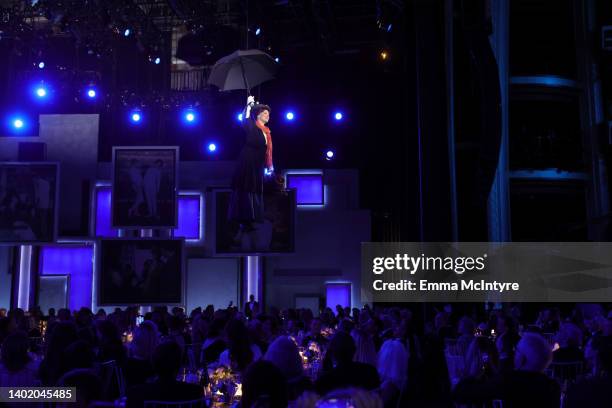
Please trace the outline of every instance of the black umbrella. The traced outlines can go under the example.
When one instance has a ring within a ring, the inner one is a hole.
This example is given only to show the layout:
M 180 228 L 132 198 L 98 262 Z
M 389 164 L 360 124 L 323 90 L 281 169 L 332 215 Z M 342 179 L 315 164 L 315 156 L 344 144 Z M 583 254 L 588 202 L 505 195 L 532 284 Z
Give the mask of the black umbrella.
M 251 88 L 269 80 L 273 79 L 278 67 L 278 63 L 269 55 L 257 49 L 250 50 L 239 50 L 229 55 L 222 58 L 216 62 L 211 71 L 208 82 L 217 86 L 220 90 L 225 91 L 241 89 L 246 89 L 249 94 Z

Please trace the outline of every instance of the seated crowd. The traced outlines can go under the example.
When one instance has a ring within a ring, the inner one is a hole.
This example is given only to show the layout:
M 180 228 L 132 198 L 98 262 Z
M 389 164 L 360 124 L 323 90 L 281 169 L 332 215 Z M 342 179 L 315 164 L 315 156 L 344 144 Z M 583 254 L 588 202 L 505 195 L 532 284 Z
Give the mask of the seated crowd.
M 140 317 L 137 308 L 118 309 L 107 315 L 103 309 L 94 314 L 85 308 L 73 313 L 66 309 L 44 315 L 38 310 L 0 310 L 0 387 L 49 386 L 77 387 L 77 406 L 86 407 L 95 401 L 122 401 L 129 407 L 143 407 L 145 401 L 182 401 L 202 399 L 210 379 L 206 373 L 194 381 L 187 381 L 187 372 L 209 373 L 208 368 L 224 367 L 241 378 L 240 407 L 301 407 L 306 408 L 340 406 L 337 401 L 348 401 L 356 407 L 488 407 L 498 401 L 505 407 L 609 407 L 612 384 L 612 314 L 599 305 L 577 305 L 567 317 L 554 308 L 544 308 L 533 322 L 522 316 L 521 305 L 505 305 L 505 310 L 479 311 L 475 308 L 454 312 L 451 304 L 434 312 L 432 320 L 421 321 L 406 307 L 325 308 L 316 318 L 308 309 L 270 309 L 266 314 L 249 308 L 244 313 L 234 307 L 216 310 L 211 306 L 195 309 L 187 316 L 182 308 L 159 307 Z

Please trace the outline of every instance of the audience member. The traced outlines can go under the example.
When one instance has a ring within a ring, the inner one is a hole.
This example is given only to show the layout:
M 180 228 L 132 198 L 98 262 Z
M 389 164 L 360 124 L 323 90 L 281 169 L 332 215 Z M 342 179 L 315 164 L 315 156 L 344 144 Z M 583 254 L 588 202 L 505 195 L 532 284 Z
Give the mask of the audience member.
M 144 401 L 184 401 L 195 400 L 203 397 L 203 389 L 200 385 L 184 383 L 177 381 L 177 377 L 181 364 L 181 350 L 179 345 L 170 341 L 159 344 L 155 350 L 152 357 L 154 370 L 157 375 L 157 379 L 153 382 L 134 386 L 128 389 L 127 394 L 127 408 L 138 407 L 144 407 Z

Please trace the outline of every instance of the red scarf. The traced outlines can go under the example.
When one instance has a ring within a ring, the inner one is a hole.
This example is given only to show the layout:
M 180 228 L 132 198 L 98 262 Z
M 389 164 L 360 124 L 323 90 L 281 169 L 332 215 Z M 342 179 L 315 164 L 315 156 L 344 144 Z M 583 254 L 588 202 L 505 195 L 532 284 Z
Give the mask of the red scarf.
M 268 169 L 273 166 L 272 153 L 272 140 L 271 133 L 270 129 L 258 120 L 255 120 L 256 126 L 263 131 L 266 136 L 267 143 L 265 159 L 265 164 Z

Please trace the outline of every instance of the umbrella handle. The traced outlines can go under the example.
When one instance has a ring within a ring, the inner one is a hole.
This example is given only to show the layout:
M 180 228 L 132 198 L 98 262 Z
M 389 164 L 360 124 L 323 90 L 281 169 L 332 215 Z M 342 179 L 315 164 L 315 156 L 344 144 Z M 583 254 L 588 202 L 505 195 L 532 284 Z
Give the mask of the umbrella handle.
M 247 90 L 247 96 L 250 95 L 250 89 L 247 78 L 246 77 L 243 62 L 241 58 L 238 59 L 240 59 L 240 63 L 242 75 L 246 90 Z

